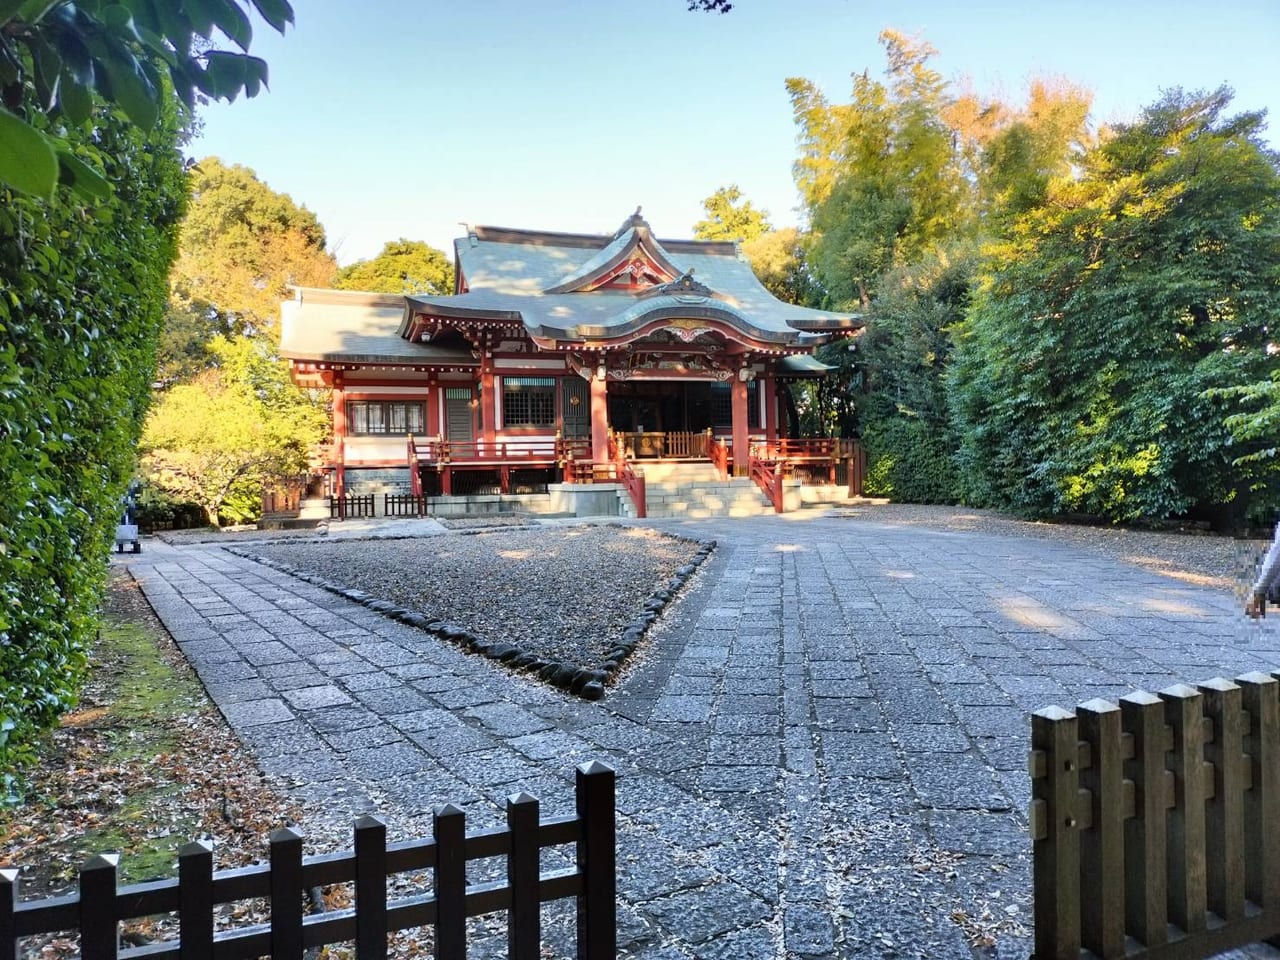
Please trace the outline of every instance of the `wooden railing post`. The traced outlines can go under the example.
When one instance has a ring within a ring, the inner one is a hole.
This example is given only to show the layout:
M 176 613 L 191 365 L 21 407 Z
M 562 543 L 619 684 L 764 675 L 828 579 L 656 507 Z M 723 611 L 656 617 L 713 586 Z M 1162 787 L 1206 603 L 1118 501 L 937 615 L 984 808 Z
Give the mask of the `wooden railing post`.
M 15 921 L 15 913 L 19 895 L 19 870 L 12 868 L 2 868 L 0 872 L 0 960 L 17 960 L 18 948 Z
M 79 920 L 81 943 L 81 957 L 85 960 L 116 960 L 118 953 L 118 923 L 116 913 L 117 881 L 119 854 L 112 853 L 92 856 L 79 870 Z
M 435 891 L 437 912 L 436 929 L 436 957 L 440 960 L 466 960 L 466 904 L 465 813 L 452 803 L 435 809 L 433 832 L 436 846 Z
M 179 851 L 179 928 L 180 932 L 179 953 L 180 960 L 211 960 L 213 953 L 214 927 L 213 876 L 213 843 L 207 840 L 196 840 L 183 845 Z
M 577 951 L 578 960 L 614 960 L 616 955 L 616 874 L 615 797 L 615 772 L 597 760 L 578 767 L 576 773 L 576 801 L 581 833 L 577 848 L 577 868 L 582 878 L 583 892 L 578 898 Z
M 538 960 L 540 953 L 540 859 L 538 837 L 540 819 L 538 799 L 522 792 L 508 797 L 506 809 L 507 826 L 510 844 L 507 861 L 507 881 L 512 895 L 508 915 L 508 960 Z
M 1167 858 L 1166 839 L 1167 781 L 1171 776 L 1165 767 L 1168 742 L 1163 700 L 1145 691 L 1138 691 L 1121 699 L 1120 704 L 1124 733 L 1133 738 L 1133 757 L 1125 762 L 1125 778 L 1132 782 L 1135 802 L 1134 816 L 1125 822 L 1124 843 L 1125 909 L 1127 930 L 1143 945 L 1153 947 L 1167 943 Z
M 1249 715 L 1250 727 L 1246 732 L 1251 786 L 1244 798 L 1245 887 L 1247 897 L 1269 914 L 1280 907 L 1280 796 L 1280 683 L 1265 674 L 1254 672 L 1238 678 L 1244 706 Z
M 387 953 L 387 858 L 386 827 L 383 821 L 374 816 L 366 815 L 356 820 L 354 828 L 356 933 L 356 960 L 383 960 Z
M 1124 816 L 1121 749 L 1121 712 L 1118 706 L 1101 699 L 1093 699 L 1079 706 L 1077 712 L 1080 739 L 1089 745 L 1090 765 L 1081 770 L 1080 802 L 1091 805 L 1089 827 L 1081 832 L 1082 901 L 1081 932 L 1083 946 L 1104 960 L 1123 957 L 1125 952 L 1123 848 Z
M 1203 744 L 1203 711 L 1202 696 L 1186 684 L 1177 684 L 1159 693 L 1165 704 L 1166 721 L 1172 729 L 1173 743 L 1167 762 L 1174 778 L 1173 793 L 1174 803 L 1168 815 L 1168 871 L 1170 920 L 1187 934 L 1206 930 L 1205 795 Z
M 273 830 L 269 836 L 270 886 L 270 924 L 272 960 L 303 960 L 302 864 L 303 834 L 293 826 Z
M 1032 800 L 1029 815 L 1033 844 L 1035 960 L 1077 960 L 1080 948 L 1080 835 L 1077 810 L 1079 785 L 1077 720 L 1074 715 L 1057 707 L 1048 707 L 1032 714 L 1032 752 L 1031 756 Z
M 1205 715 L 1213 721 L 1213 738 L 1205 744 L 1206 776 L 1212 776 L 1212 782 L 1205 785 L 1212 794 L 1206 805 L 1207 905 L 1221 918 L 1230 922 L 1244 917 L 1244 890 L 1245 884 L 1243 808 L 1244 798 L 1244 733 L 1242 692 L 1237 684 L 1222 678 L 1216 678 L 1197 685 L 1204 697 Z

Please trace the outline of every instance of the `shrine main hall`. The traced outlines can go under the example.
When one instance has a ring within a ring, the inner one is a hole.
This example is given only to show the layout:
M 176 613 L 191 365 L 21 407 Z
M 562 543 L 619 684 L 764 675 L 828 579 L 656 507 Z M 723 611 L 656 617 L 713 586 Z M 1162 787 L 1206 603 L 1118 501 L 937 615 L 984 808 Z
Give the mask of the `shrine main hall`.
M 452 295 L 395 295 L 301 288 L 282 308 L 282 353 L 290 362 L 296 383 L 332 389 L 332 442 L 321 457 L 331 493 L 396 488 L 420 496 L 540 490 L 553 483 L 628 482 L 647 466 L 665 462 L 708 462 L 725 478 L 753 475 L 753 461 L 772 464 L 821 460 L 821 449 L 800 441 L 791 384 L 824 375 L 828 368 L 813 357 L 818 346 L 855 334 L 862 325 L 856 316 L 787 304 L 770 294 L 733 242 L 656 239 L 638 210 L 611 236 L 476 226 L 455 241 L 455 288 Z

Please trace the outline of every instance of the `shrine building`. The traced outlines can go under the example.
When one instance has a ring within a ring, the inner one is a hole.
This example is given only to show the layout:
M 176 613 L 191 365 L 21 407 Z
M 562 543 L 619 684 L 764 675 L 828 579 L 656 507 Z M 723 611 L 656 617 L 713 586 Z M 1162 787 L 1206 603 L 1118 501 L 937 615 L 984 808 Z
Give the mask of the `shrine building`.
M 644 500 L 644 470 L 668 462 L 701 463 L 724 478 L 753 476 L 761 489 L 807 464 L 824 480 L 833 445 L 800 440 L 791 383 L 824 375 L 828 368 L 812 356 L 817 347 L 860 330 L 857 316 L 784 304 L 765 289 L 733 242 L 656 239 L 638 209 L 612 237 L 477 226 L 455 241 L 455 290 L 451 296 L 393 295 L 301 288 L 282 308 L 282 350 L 299 385 L 332 388 L 333 438 L 320 463 L 336 499 L 362 489 L 391 490 L 415 498 L 538 491 L 561 485 L 615 483 Z

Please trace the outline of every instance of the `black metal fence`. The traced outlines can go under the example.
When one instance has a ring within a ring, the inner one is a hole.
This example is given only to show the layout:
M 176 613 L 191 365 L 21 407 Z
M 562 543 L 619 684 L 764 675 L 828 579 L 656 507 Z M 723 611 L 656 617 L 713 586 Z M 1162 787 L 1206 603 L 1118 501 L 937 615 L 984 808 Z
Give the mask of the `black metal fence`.
M 270 834 L 270 863 L 214 873 L 212 845 L 204 841 L 189 842 L 180 852 L 178 879 L 117 887 L 118 855 L 94 855 L 81 870 L 78 895 L 20 902 L 16 868 L 0 870 L 0 950 L 6 958 L 16 956 L 21 938 L 78 929 L 83 960 L 239 960 L 267 956 L 282 960 L 302 960 L 307 949 L 354 941 L 357 960 L 387 957 L 387 934 L 409 928 L 432 927 L 438 960 L 465 960 L 467 918 L 506 911 L 509 960 L 539 960 L 541 953 L 541 903 L 576 898 L 578 960 L 612 960 L 616 955 L 616 896 L 615 775 L 611 768 L 595 761 L 576 768 L 576 816 L 541 820 L 538 800 L 522 792 L 507 799 L 507 827 L 467 835 L 464 812 L 451 804 L 436 809 L 432 838 L 388 845 L 384 822 L 368 815 L 355 822 L 354 851 L 303 857 L 301 832 L 287 827 Z M 179 937 L 121 951 L 119 922 L 166 913 L 178 914 Z M 270 901 L 270 923 L 215 931 L 215 907 L 260 897 Z M 306 891 L 337 884 L 353 884 L 354 907 L 304 916 L 302 905 Z M 428 869 L 434 876 L 431 892 L 389 901 L 387 877 Z M 467 884 L 467 862 L 492 857 L 506 858 L 505 880 Z M 575 868 L 543 872 L 539 861 L 542 848 L 573 844 L 577 851 Z

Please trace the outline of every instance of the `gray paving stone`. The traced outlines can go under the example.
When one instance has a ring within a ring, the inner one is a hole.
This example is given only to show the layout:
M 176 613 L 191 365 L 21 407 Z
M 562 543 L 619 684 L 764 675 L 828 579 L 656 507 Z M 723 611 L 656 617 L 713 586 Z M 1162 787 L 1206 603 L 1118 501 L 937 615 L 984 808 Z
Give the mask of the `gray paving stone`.
M 263 699 L 218 704 L 230 724 L 236 727 L 249 727 L 267 724 L 274 724 L 293 720 L 294 716 L 284 701 L 277 699 Z
M 727 882 L 717 882 L 695 891 L 682 892 L 648 904 L 648 912 L 669 929 L 679 929 L 682 938 L 695 945 L 759 924 L 771 916 L 773 911 L 767 904 L 738 885 Z
M 283 691 L 283 697 L 292 707 L 298 710 L 312 710 L 321 708 L 346 705 L 352 702 L 350 697 L 337 686 L 326 685 L 324 686 L 310 686 L 293 689 Z
M 473 707 L 464 711 L 464 716 L 478 721 L 486 728 L 497 735 L 505 737 L 518 737 L 550 729 L 552 725 L 544 719 L 510 704 L 495 703 Z

